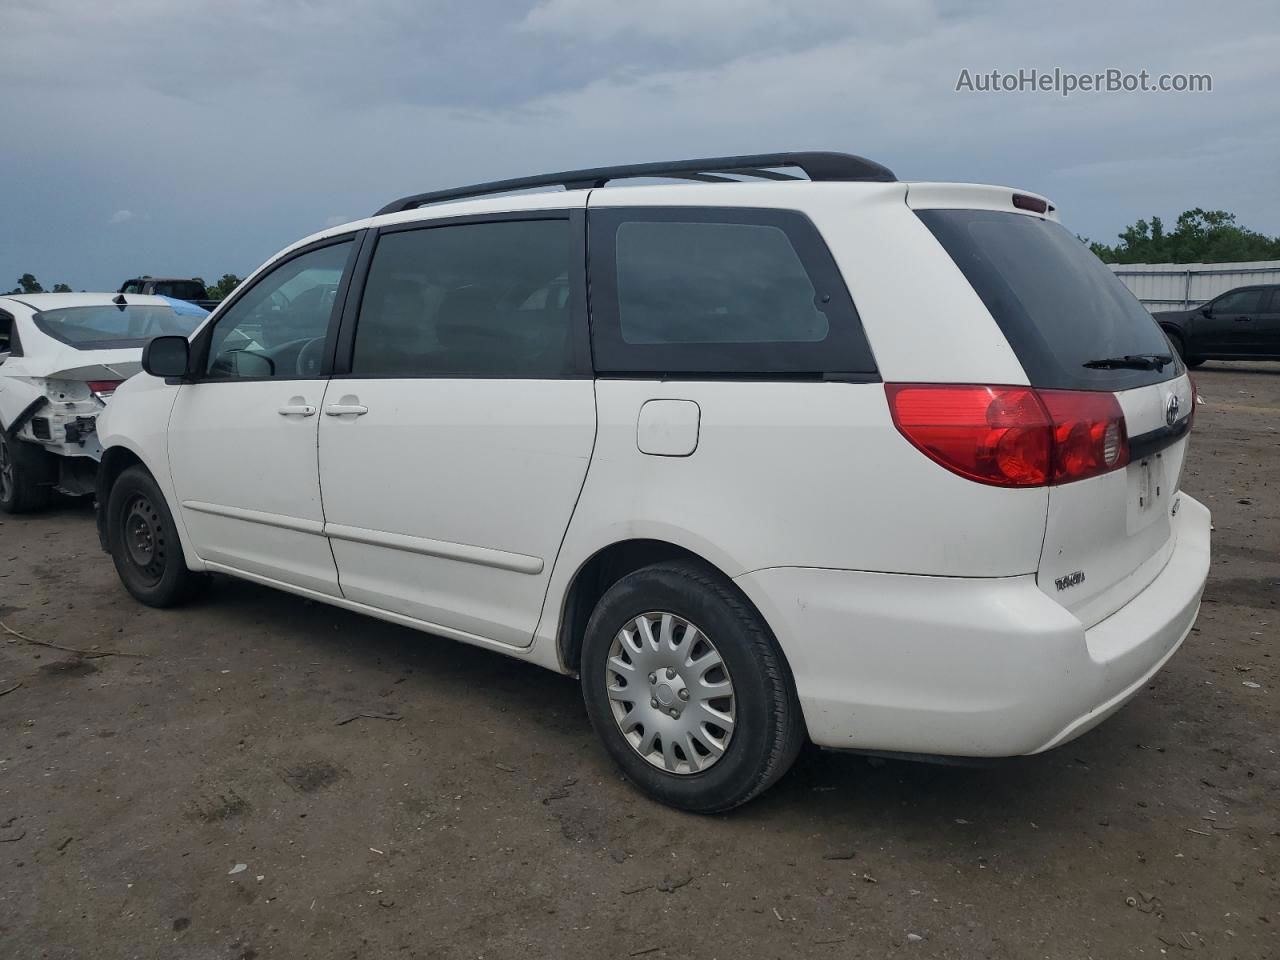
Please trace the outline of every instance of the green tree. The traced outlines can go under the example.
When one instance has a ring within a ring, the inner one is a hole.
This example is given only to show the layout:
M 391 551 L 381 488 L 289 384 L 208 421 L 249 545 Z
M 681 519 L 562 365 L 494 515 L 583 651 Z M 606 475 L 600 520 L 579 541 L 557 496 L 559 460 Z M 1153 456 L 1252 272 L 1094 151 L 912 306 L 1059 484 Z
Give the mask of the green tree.
M 220 301 L 226 297 L 241 283 L 241 279 L 235 275 L 227 273 L 222 276 L 214 285 L 207 287 L 209 299 Z
M 52 291 L 53 293 L 68 293 L 73 292 L 72 288 L 68 285 L 64 283 L 56 283 Z
M 25 273 L 17 280 L 18 286 L 9 292 L 12 294 L 32 294 L 45 292 L 42 286 L 33 274 L 29 273 Z
M 1235 214 L 1220 210 L 1208 211 L 1197 208 L 1181 213 L 1172 231 L 1167 231 L 1161 217 L 1153 216 L 1150 221 L 1139 220 L 1118 235 L 1119 242 L 1112 246 L 1096 242 L 1089 242 L 1090 249 L 1105 262 L 1116 263 L 1214 263 L 1280 259 L 1280 237 L 1270 237 L 1237 224 Z

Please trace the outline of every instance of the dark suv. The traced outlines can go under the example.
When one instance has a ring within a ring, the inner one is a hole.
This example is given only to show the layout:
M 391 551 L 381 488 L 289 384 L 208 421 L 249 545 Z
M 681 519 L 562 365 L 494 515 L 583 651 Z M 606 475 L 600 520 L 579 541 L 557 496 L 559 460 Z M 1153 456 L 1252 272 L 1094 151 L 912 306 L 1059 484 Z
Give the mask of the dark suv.
M 133 294 L 165 296 L 174 299 L 184 300 L 211 311 L 219 302 L 209 298 L 209 293 L 203 282 L 197 279 L 154 277 L 147 275 L 126 280 L 121 286 L 118 292 L 125 295 Z
M 1244 359 L 1280 359 L 1280 285 L 1260 285 L 1235 288 L 1196 308 L 1179 311 L 1157 312 L 1153 314 L 1189 366 L 1194 367 L 1209 359 L 1229 360 Z

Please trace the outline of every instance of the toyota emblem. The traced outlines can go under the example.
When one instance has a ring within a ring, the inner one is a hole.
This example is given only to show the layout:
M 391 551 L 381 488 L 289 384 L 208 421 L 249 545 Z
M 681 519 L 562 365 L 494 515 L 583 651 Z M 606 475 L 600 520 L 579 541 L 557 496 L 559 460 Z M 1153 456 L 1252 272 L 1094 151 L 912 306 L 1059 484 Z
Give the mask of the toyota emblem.
M 1177 422 L 1180 409 L 1180 403 L 1177 395 L 1170 395 L 1167 405 L 1166 414 L 1166 419 L 1167 425 L 1171 427 Z

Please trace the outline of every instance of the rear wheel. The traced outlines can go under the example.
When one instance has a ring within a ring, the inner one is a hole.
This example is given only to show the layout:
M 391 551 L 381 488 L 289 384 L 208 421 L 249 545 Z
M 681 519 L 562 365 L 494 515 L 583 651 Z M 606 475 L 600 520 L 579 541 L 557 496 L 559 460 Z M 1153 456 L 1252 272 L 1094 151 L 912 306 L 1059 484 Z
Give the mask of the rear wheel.
M 51 491 L 47 481 L 50 470 L 48 453 L 29 444 L 10 437 L 5 431 L 0 430 L 0 511 L 12 514 L 34 511 L 47 505 Z
M 161 492 L 153 477 L 141 466 L 134 466 L 123 471 L 112 486 L 107 503 L 106 526 L 110 551 L 119 576 L 127 590 L 139 601 L 153 607 L 175 606 L 191 598 L 208 580 L 207 575 L 192 572 L 187 567 L 174 521 Z
M 627 777 L 642 790 L 662 802 L 694 812 L 715 813 L 743 804 L 769 787 L 789 769 L 804 740 L 804 727 L 790 672 L 766 624 L 729 582 L 700 564 L 682 562 L 649 566 L 621 578 L 601 599 L 588 623 L 580 668 L 584 698 L 593 727 Z

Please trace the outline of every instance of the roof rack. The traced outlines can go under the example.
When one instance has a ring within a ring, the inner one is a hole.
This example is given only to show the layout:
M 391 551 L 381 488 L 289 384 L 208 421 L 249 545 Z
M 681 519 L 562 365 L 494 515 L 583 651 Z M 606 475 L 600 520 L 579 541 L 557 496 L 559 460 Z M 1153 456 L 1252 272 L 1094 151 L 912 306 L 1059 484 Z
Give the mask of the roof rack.
M 733 177 L 748 177 L 771 180 L 801 180 L 793 174 L 778 172 L 777 168 L 798 168 L 812 181 L 857 181 L 892 182 L 897 179 L 892 171 L 877 162 L 856 155 L 828 152 L 795 152 L 736 156 L 647 163 L 593 168 L 496 181 L 412 195 L 398 199 L 378 210 L 375 216 L 409 210 L 428 204 L 543 187 L 560 186 L 567 190 L 601 187 L 614 180 L 642 178 L 669 178 L 708 182 L 736 182 Z

